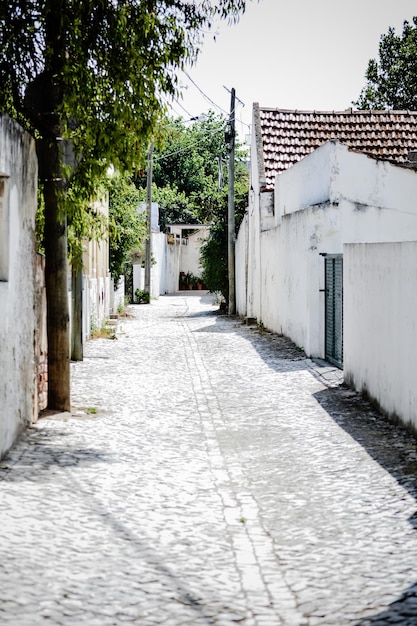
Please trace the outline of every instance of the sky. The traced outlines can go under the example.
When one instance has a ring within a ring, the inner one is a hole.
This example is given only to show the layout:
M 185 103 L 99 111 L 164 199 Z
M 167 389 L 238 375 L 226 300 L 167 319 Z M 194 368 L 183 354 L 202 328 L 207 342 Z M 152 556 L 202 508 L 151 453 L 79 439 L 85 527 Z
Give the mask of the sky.
M 410 21 L 417 12 L 417 0 L 296 0 L 250 0 L 238 23 L 230 25 L 226 22 L 215 25 L 213 32 L 205 34 L 202 50 L 195 65 L 179 75 L 183 98 L 173 103 L 172 114 L 185 119 L 203 114 L 209 110 L 227 113 L 230 109 L 230 89 L 234 87 L 238 100 L 236 110 L 236 128 L 241 138 L 250 133 L 253 103 L 258 102 L 260 106 L 304 110 L 345 110 L 357 99 L 365 82 L 365 72 L 370 58 L 378 58 L 379 37 L 391 26 L 401 35 L 404 20 Z

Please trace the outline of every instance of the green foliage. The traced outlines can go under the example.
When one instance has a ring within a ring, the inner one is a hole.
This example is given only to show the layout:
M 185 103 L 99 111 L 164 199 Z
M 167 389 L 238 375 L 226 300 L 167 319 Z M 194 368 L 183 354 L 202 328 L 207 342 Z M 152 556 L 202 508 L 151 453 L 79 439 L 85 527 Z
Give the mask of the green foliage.
M 140 304 L 149 304 L 150 302 L 150 296 L 149 292 L 144 290 L 136 289 L 135 294 L 135 303 Z
M 228 291 L 227 264 L 227 225 L 226 221 L 228 200 L 227 167 L 225 140 L 226 118 L 209 110 L 207 114 L 189 124 L 180 118 L 167 123 L 154 154 L 153 182 L 152 195 L 154 201 L 158 202 L 160 211 L 160 223 L 163 231 L 168 223 L 208 223 L 212 224 L 209 240 L 203 245 L 201 259 L 204 284 L 211 291 L 221 292 L 226 298 Z M 235 219 L 237 232 L 247 206 L 248 186 L 247 151 L 237 144 L 235 155 Z M 145 192 L 146 178 L 138 176 L 135 183 Z M 222 171 L 219 176 L 219 164 Z
M 235 19 L 245 7 L 244 0 L 31 0 L 3 0 L 0 5 L 0 110 L 11 115 L 36 137 L 40 179 L 43 184 L 45 207 L 44 241 L 46 260 L 46 289 L 48 326 L 48 402 L 51 408 L 66 410 L 70 407 L 69 348 L 69 323 L 67 291 L 67 217 L 73 229 L 74 241 L 74 257 L 79 263 L 81 256 L 81 235 L 90 228 L 82 223 L 90 203 L 111 164 L 119 171 L 131 171 L 143 164 L 148 143 L 164 111 L 164 97 L 178 95 L 178 70 L 196 58 L 204 29 L 209 28 L 212 19 L 219 16 Z
M 213 293 L 220 292 L 227 302 L 229 293 L 228 274 L 227 237 L 227 229 L 222 222 L 212 226 L 209 239 L 203 244 L 201 254 L 201 264 L 203 268 L 202 279 L 206 288 Z
M 184 193 L 194 214 L 195 218 L 203 222 L 211 221 L 218 205 L 218 159 L 224 155 L 224 136 L 225 118 L 210 111 L 206 115 L 190 124 L 186 124 L 180 119 L 174 120 L 167 128 L 161 153 L 155 155 L 155 162 L 153 179 L 159 189 L 168 186 L 177 189 Z
M 404 21 L 402 35 L 396 36 L 394 28 L 389 28 L 388 33 L 381 36 L 379 47 L 379 60 L 370 59 L 365 77 L 367 82 L 355 104 L 359 109 L 374 109 L 417 110 L 417 17 L 414 17 L 412 23 Z
M 211 228 L 208 240 L 203 244 L 200 259 L 203 270 L 203 282 L 210 292 L 220 292 L 227 303 L 229 294 L 228 271 L 228 247 L 227 222 L 228 192 L 225 186 L 221 193 L 221 199 L 216 220 Z M 249 178 L 246 166 L 246 154 L 237 146 L 236 150 L 235 169 L 235 230 L 237 234 L 246 210 L 248 201 L 248 184 Z
M 154 183 L 152 192 L 154 201 L 158 202 L 160 210 L 160 223 L 163 231 L 168 223 L 209 223 L 217 220 L 224 204 L 224 191 L 219 188 L 219 161 L 224 167 L 225 153 L 224 133 L 226 122 L 225 117 L 211 111 L 197 120 L 186 122 L 180 118 L 168 121 L 161 132 L 161 136 L 154 153 L 153 181 Z M 143 190 L 146 186 L 146 177 L 136 178 L 136 184 Z
M 41 253 L 45 252 L 43 239 L 45 222 L 45 215 L 44 206 L 43 191 L 41 185 L 38 185 L 38 206 L 36 214 L 36 241 L 37 251 Z
M 60 150 L 63 162 L 64 183 L 60 201 L 61 216 L 70 215 L 88 202 L 105 176 L 109 163 L 122 172 L 143 165 L 149 139 L 164 111 L 163 96 L 178 95 L 178 69 L 195 59 L 201 44 L 202 33 L 214 17 L 237 19 L 245 7 L 245 0 L 207 0 L 203 2 L 139 0 L 116 2 L 109 0 L 32 0 L 14 0 L 0 3 L 0 109 L 15 118 L 39 140 L 43 139 L 46 152 Z
M 138 213 L 138 207 L 142 200 L 142 195 L 128 177 L 117 175 L 111 179 L 109 195 L 109 232 L 110 254 L 110 271 L 116 285 L 120 277 L 124 272 L 126 264 L 130 261 L 131 255 L 140 251 L 147 236 L 146 217 L 146 212 Z
M 176 185 L 168 185 L 160 188 L 154 183 L 152 187 L 152 195 L 153 201 L 157 202 L 159 206 L 159 214 L 160 228 L 164 233 L 167 224 L 176 223 L 189 223 L 193 224 L 198 222 L 198 212 L 195 208 L 192 201 L 187 197 L 184 191 L 180 191 Z
M 97 241 L 108 236 L 108 220 L 103 210 L 107 202 L 107 191 L 104 185 L 96 187 L 96 193 L 88 198 L 81 199 L 81 195 L 77 197 L 74 188 L 70 188 L 66 197 L 65 204 L 72 201 L 73 205 L 68 217 L 68 245 L 69 261 L 74 269 L 80 269 L 82 266 L 86 240 L 93 240 Z

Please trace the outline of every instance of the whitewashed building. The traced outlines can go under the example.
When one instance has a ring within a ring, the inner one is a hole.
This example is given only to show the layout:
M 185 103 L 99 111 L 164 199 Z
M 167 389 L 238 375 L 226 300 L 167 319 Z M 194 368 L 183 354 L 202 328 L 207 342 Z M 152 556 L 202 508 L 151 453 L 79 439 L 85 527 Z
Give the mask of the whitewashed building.
M 165 233 L 160 232 L 159 226 L 153 227 L 152 238 L 151 297 L 156 298 L 160 295 L 175 293 L 180 289 L 180 275 L 192 275 L 200 278 L 202 274 L 202 268 L 200 264 L 201 247 L 209 235 L 210 226 L 202 224 L 168 224 L 167 228 L 169 232 Z M 133 294 L 138 289 L 143 291 L 145 283 L 145 271 L 143 265 L 140 261 L 133 266 Z
M 408 161 L 408 153 L 417 146 L 417 112 L 303 112 L 262 109 L 254 105 L 254 130 L 251 153 L 251 186 L 248 211 L 241 226 L 236 246 L 236 293 L 238 314 L 255 319 L 271 330 L 288 336 L 310 356 L 325 358 L 344 368 L 345 379 L 358 390 L 365 392 L 389 414 L 417 428 L 417 391 L 410 378 L 410 359 L 417 345 L 417 332 L 414 320 L 417 280 L 417 259 L 410 265 L 417 238 L 417 174 Z
M 21 430 L 38 418 L 38 364 L 37 347 L 39 340 L 38 316 L 40 303 L 38 299 L 41 288 L 37 289 L 35 238 L 35 218 L 37 203 L 37 162 L 34 140 L 15 122 L 6 115 L 0 113 L 0 457 L 10 448 Z

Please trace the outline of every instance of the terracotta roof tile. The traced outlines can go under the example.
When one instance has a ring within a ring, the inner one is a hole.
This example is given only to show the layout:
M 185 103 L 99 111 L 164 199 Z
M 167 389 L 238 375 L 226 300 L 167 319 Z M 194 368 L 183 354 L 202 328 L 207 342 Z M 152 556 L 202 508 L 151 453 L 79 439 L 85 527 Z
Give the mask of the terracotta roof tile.
M 410 150 L 417 150 L 417 111 L 355 111 L 349 110 L 340 112 L 330 111 L 304 111 L 262 108 L 254 104 L 254 114 L 259 116 L 258 124 L 261 134 L 266 183 L 268 187 L 273 187 L 275 175 L 291 166 L 318 147 L 329 140 L 338 140 L 352 150 L 365 153 L 369 156 L 400 164 L 408 163 L 408 154 Z

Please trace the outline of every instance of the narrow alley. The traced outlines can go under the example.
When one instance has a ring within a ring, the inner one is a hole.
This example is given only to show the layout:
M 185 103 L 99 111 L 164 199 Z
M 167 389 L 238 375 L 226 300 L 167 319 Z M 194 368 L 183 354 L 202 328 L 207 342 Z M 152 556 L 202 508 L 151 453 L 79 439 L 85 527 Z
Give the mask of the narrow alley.
M 120 626 L 125 623 L 146 626 L 372 626 L 417 624 L 417 451 L 415 438 L 381 418 L 363 399 L 329 378 L 287 340 L 218 314 L 212 296 L 186 293 L 162 297 L 148 305 L 130 307 L 131 317 L 120 321 L 116 340 L 98 339 L 87 342 L 84 362 L 72 364 L 72 413 L 45 417 L 25 434 L 0 465 L 0 625 L 5 626 Z

